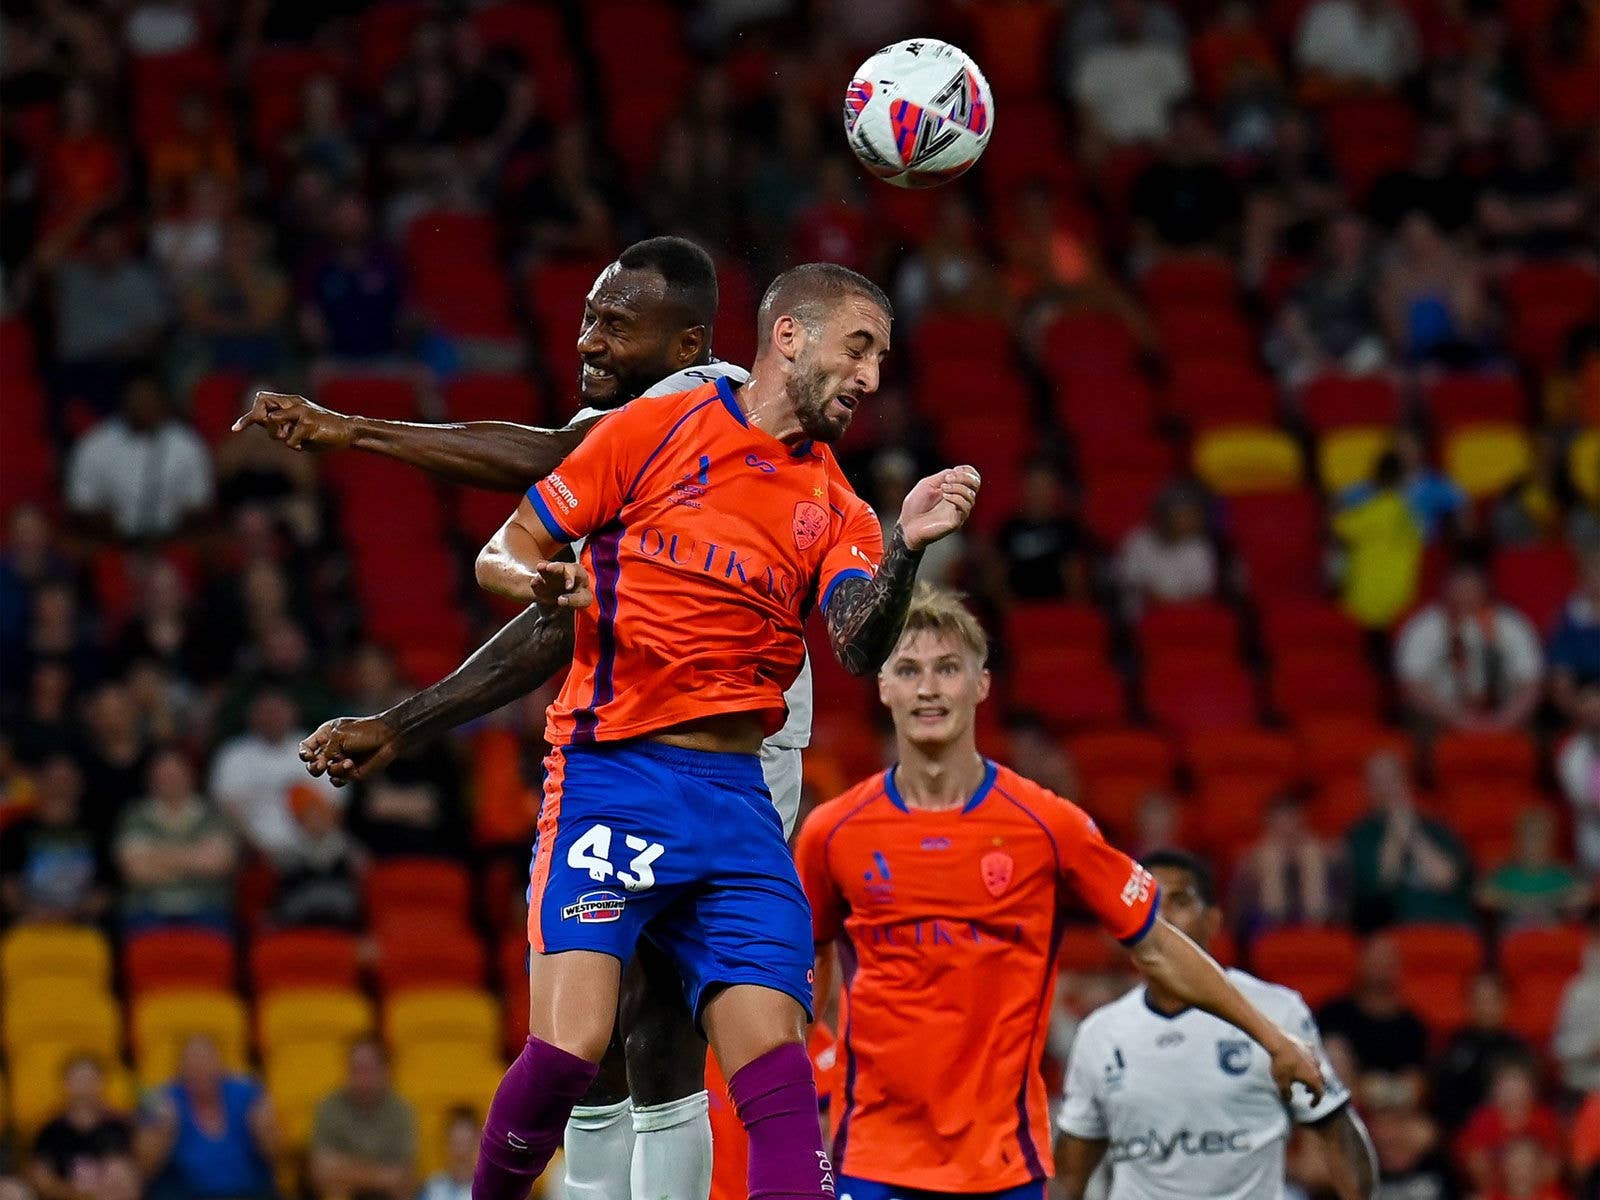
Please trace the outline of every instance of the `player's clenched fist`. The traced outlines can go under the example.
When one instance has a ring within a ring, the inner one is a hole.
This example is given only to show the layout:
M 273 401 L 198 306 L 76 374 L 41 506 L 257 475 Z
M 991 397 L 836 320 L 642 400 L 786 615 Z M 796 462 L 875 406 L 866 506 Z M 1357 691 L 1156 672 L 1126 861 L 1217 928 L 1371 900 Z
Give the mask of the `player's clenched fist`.
M 320 406 L 301 396 L 260 391 L 256 394 L 250 410 L 237 419 L 232 428 L 234 432 L 240 432 L 254 425 L 264 428 L 277 440 L 296 450 L 330 450 L 348 448 L 355 435 L 354 418 Z
M 1309 1089 L 1315 1102 L 1321 1100 L 1326 1086 L 1322 1071 L 1316 1056 L 1305 1043 L 1294 1037 L 1286 1037 L 1281 1045 L 1272 1051 L 1271 1066 L 1272 1074 L 1281 1094 L 1287 1099 L 1294 1083 L 1300 1083 Z
M 981 476 L 972 466 L 960 466 L 937 473 L 918 482 L 908 494 L 902 506 L 900 526 L 909 549 L 918 550 L 942 538 L 962 526 L 970 515 L 981 485 Z
M 590 577 L 582 565 L 574 562 L 544 561 L 533 566 L 530 578 L 531 591 L 528 597 L 532 602 L 543 607 L 559 607 L 575 609 L 587 608 L 594 600 Z
M 356 718 L 336 718 L 321 725 L 300 744 L 299 754 L 311 775 L 317 777 L 327 774 L 335 786 L 365 780 L 383 770 L 405 746 L 395 730 L 380 717 Z

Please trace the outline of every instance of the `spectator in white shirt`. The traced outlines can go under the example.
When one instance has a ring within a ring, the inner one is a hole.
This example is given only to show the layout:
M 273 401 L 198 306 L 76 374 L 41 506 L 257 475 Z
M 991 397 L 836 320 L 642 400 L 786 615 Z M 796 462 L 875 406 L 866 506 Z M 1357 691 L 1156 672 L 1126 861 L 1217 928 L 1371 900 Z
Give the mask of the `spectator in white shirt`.
M 1561 788 L 1572 808 L 1574 845 L 1579 869 L 1600 879 L 1600 684 L 1591 684 L 1578 691 L 1575 706 L 1577 727 L 1556 755 L 1555 769 Z
M 1552 1050 L 1560 1066 L 1562 1082 L 1574 1093 L 1583 1093 L 1600 1089 L 1600 929 L 1585 952 L 1582 971 L 1568 985 L 1563 995 L 1552 1040 Z
M 1295 42 L 1295 61 L 1302 71 L 1340 85 L 1392 89 L 1398 86 L 1419 63 L 1418 34 L 1405 8 L 1394 0 L 1318 0 L 1304 14 Z
M 422 1190 L 419 1200 L 471 1200 L 471 1185 L 476 1165 L 482 1125 L 471 1108 L 457 1107 L 447 1115 L 446 1140 L 447 1163 L 444 1168 L 429 1178 Z
M 141 376 L 128 385 L 120 414 L 97 425 L 74 447 L 66 471 L 66 498 L 71 511 L 92 535 L 137 539 L 163 538 L 173 535 L 209 508 L 213 498 L 213 476 L 207 448 L 192 428 L 172 416 L 163 389 L 153 377 Z
M 1440 601 L 1422 610 L 1402 627 L 1395 647 L 1396 672 L 1408 707 L 1427 726 L 1448 732 L 1503 732 L 1520 728 L 1527 722 L 1540 698 L 1543 656 L 1538 635 L 1530 621 L 1516 609 L 1493 601 L 1483 569 L 1474 563 L 1462 561 L 1452 566 Z
M 311 780 L 298 756 L 299 744 L 307 731 L 298 728 L 298 714 L 292 699 L 282 690 L 266 689 L 254 698 L 247 713 L 247 731 L 221 746 L 212 768 L 211 793 L 222 808 L 229 813 L 253 848 L 269 858 L 301 849 L 306 834 L 294 815 L 293 792 L 298 788 L 312 788 L 322 793 L 335 807 L 343 807 L 343 796 L 326 778 Z
M 1099 133 L 1114 144 L 1161 140 L 1167 134 L 1171 105 L 1189 94 L 1192 84 L 1185 48 L 1151 38 L 1144 28 L 1144 7 L 1139 0 L 1112 0 L 1111 13 L 1116 35 L 1112 41 L 1088 50 L 1079 63 L 1072 82 L 1072 95 Z
M 1146 602 L 1178 603 L 1208 598 L 1214 594 L 1218 580 L 1217 553 L 1207 533 L 1205 514 L 1199 497 L 1188 488 L 1173 488 L 1158 498 L 1150 522 L 1128 534 L 1119 551 L 1116 570 L 1127 610 L 1135 616 Z

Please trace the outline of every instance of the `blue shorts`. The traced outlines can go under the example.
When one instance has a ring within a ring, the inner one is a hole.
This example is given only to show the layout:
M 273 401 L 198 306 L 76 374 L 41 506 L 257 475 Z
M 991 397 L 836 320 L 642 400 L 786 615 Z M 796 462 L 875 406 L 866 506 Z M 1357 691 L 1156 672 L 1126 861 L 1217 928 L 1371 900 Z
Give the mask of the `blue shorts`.
M 1046 1181 L 1036 1180 L 1005 1190 L 977 1193 L 947 1193 L 904 1188 L 891 1184 L 841 1175 L 836 1178 L 836 1195 L 839 1200 L 1045 1200 Z
M 695 751 L 647 740 L 558 748 L 549 755 L 531 879 L 528 931 L 532 952 L 547 954 L 579 949 L 609 953 L 626 964 L 641 936 L 650 938 L 676 963 L 697 1023 L 710 989 L 723 985 L 756 983 L 792 995 L 811 1015 L 814 954 L 810 911 L 757 755 Z

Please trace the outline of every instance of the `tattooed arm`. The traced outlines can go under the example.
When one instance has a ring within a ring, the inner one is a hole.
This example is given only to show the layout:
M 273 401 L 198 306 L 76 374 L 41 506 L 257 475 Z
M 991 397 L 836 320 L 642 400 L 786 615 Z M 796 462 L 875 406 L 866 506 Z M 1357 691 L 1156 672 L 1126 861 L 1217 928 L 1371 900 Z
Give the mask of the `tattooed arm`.
M 938 473 L 919 482 L 906 497 L 901 515 L 873 577 L 850 577 L 839 581 L 827 606 L 826 617 L 832 647 L 841 664 L 853 675 L 864 676 L 879 670 L 901 634 L 924 547 L 958 529 L 969 516 L 981 482 L 975 469 L 965 466 Z
M 573 610 L 532 605 L 510 622 L 448 677 L 375 716 L 337 718 L 322 725 L 302 743 L 301 756 L 314 776 L 327 773 L 336 785 L 363 780 L 381 771 L 393 758 L 468 720 L 490 712 L 542 685 L 571 660 L 573 645 Z

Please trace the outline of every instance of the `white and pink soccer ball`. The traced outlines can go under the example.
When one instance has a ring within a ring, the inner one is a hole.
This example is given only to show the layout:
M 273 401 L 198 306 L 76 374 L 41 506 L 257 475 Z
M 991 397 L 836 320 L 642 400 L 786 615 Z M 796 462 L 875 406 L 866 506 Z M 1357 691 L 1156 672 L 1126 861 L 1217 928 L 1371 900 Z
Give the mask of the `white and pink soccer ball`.
M 919 38 L 898 42 L 875 53 L 856 72 L 844 99 L 844 127 L 852 151 L 868 171 L 889 183 L 903 188 L 931 188 L 952 180 L 968 170 L 983 153 L 995 125 L 991 88 L 976 64 L 959 48 L 938 40 Z

